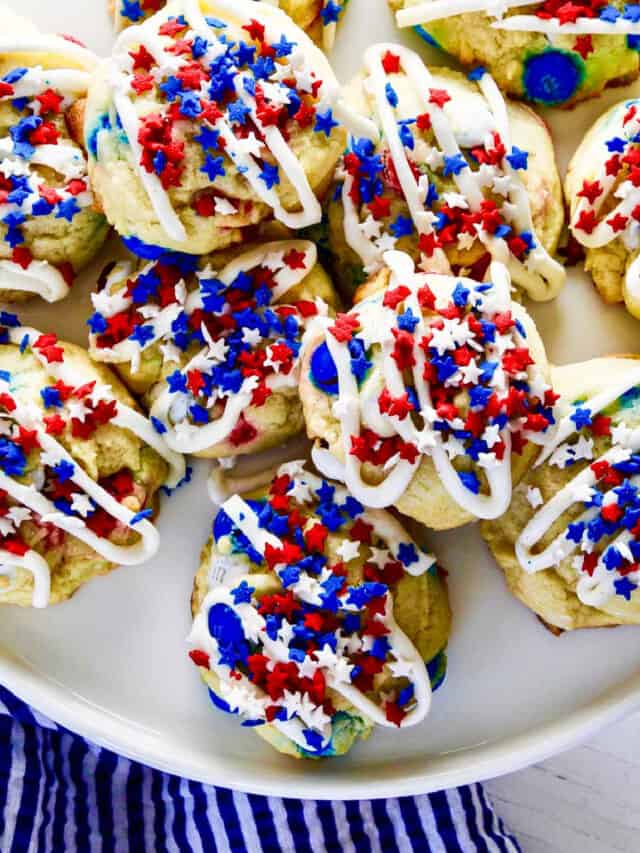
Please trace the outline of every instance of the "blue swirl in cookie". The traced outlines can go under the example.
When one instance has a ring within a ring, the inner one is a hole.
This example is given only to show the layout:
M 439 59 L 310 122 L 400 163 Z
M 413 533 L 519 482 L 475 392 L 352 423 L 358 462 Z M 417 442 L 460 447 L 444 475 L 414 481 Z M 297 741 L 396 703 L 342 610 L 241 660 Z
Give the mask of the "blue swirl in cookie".
M 522 82 L 526 96 L 532 100 L 548 105 L 555 105 L 569 100 L 578 90 L 584 78 L 584 64 L 576 54 L 554 49 L 550 49 L 538 54 L 532 55 L 525 61 Z

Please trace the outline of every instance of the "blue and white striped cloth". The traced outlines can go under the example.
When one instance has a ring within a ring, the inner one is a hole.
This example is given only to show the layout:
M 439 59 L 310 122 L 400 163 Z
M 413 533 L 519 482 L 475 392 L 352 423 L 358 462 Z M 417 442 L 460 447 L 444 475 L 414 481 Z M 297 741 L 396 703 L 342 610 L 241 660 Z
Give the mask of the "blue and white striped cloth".
M 189 781 L 144 767 L 80 739 L 30 708 L 0 686 L 0 850 L 4 853 L 69 853 L 91 851 L 106 853 L 212 853 L 216 851 L 248 851 L 252 853 L 321 853 L 325 851 L 365 853 L 390 853 L 394 851 L 437 851 L 441 853 L 515 853 L 521 849 L 495 813 L 480 785 L 411 798 L 353 802 L 308 802 L 242 794 Z

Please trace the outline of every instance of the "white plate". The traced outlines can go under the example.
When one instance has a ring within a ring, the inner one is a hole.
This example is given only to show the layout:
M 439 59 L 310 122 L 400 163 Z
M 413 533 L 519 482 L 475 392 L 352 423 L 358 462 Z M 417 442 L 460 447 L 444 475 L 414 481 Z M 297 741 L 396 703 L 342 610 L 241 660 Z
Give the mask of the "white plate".
M 26 700 L 72 730 L 128 756 L 187 777 L 259 793 L 315 798 L 364 798 L 424 792 L 506 773 L 565 749 L 640 706 L 640 650 L 634 628 L 582 632 L 555 638 L 510 596 L 475 527 L 431 537 L 433 546 L 449 572 L 454 619 L 447 683 L 436 695 L 431 716 L 422 726 L 402 733 L 381 729 L 347 758 L 317 763 L 296 762 L 276 754 L 260 740 L 211 707 L 183 643 L 190 623 L 189 596 L 200 547 L 206 538 L 213 511 L 205 499 L 203 467 L 190 485 L 164 505 L 160 524 L 163 540 L 161 557 L 144 567 L 123 569 L 89 584 L 70 602 L 41 613 L 3 607 L 0 622 L 0 680 Z M 608 308 L 599 301 L 585 275 L 575 273 L 557 302 L 532 308 L 553 359 L 560 363 L 613 352 L 640 352 L 640 324 L 618 307 Z M 71 32 L 101 54 L 108 52 L 112 37 L 104 0 L 10 0 L 15 10 L 32 16 L 43 29 Z M 418 40 L 395 32 L 385 0 L 352 0 L 334 59 L 337 71 L 344 82 L 357 70 L 366 43 L 402 39 L 416 47 Z M 66 302 L 52 308 L 33 306 L 22 312 L 29 322 L 85 344 L 91 274 Z M 629 92 L 619 89 L 570 113 L 548 111 L 563 169 L 573 149 L 597 113 Z M 93 272 L 108 258 L 108 250 Z

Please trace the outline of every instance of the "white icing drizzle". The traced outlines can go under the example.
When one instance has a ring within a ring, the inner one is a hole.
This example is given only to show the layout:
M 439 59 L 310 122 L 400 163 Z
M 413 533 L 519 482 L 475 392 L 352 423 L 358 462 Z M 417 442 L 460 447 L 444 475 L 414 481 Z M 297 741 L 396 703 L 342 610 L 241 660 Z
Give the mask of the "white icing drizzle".
M 0 260 L 1 282 L 3 290 L 12 290 L 36 294 L 49 303 L 54 303 L 66 297 L 70 289 L 64 278 L 57 269 L 45 261 L 38 261 L 32 260 L 29 266 L 26 270 L 18 264 L 8 260 Z
M 542 551 L 534 550 L 556 522 L 571 508 L 584 502 L 585 494 L 596 494 L 597 476 L 589 465 L 571 479 L 542 506 L 524 528 L 515 545 L 515 551 L 519 564 L 528 575 L 556 567 L 574 553 L 581 543 L 566 539 L 567 529 L 562 530 Z M 574 565 L 578 578 L 575 592 L 582 603 L 592 607 L 603 607 L 615 593 L 614 583 L 622 577 L 619 572 L 606 566 L 604 556 L 609 548 L 618 548 L 624 553 L 633 537 L 629 531 L 624 530 L 606 543 L 591 575 L 581 572 L 578 565 Z M 588 410 L 592 416 L 598 415 L 614 403 L 626 392 L 640 385 L 640 367 L 627 370 L 626 376 L 610 382 L 605 389 L 580 404 L 580 408 Z M 640 449 L 640 429 L 626 430 L 623 425 L 621 442 L 613 440 L 612 447 L 596 461 L 612 464 L 623 462 Z M 570 412 L 559 422 L 537 461 L 535 467 L 548 462 L 558 448 L 564 447 L 567 440 L 578 431 L 571 417 L 574 411 L 573 406 Z M 573 523 L 588 522 L 599 514 L 598 506 L 587 509 L 575 519 Z M 636 584 L 640 581 L 640 570 L 625 575 Z M 640 475 L 628 476 L 629 481 L 636 486 L 640 485 Z M 607 496 L 616 500 L 611 489 L 605 494 L 604 505 L 608 503 Z M 583 550 L 591 553 L 598 546 L 594 543 Z M 586 533 L 581 542 L 587 543 Z M 582 563 L 579 556 L 575 564 Z
M 392 44 L 378 44 L 369 48 L 364 56 L 368 77 L 362 86 L 373 95 L 382 136 L 388 148 L 415 228 L 419 236 L 434 233 L 434 214 L 424 207 L 430 186 L 427 175 L 422 175 L 419 182 L 415 177 L 408 154 L 401 137 L 395 111 L 387 98 L 387 87 L 392 79 L 383 66 L 383 57 L 389 52 L 399 58 L 402 70 L 412 84 L 424 110 L 429 115 L 436 141 L 442 155 L 450 157 L 462 156 L 460 144 L 470 132 L 478 136 L 478 142 L 491 141 L 493 131 L 498 131 L 507 153 L 511 150 L 511 135 L 505 101 L 494 81 L 486 72 L 477 83 L 487 108 L 487 115 L 472 113 L 459 116 L 456 112 L 456 92 L 452 94 L 452 103 L 444 109 L 429 100 L 429 90 L 435 86 L 434 78 L 417 54 L 406 48 Z M 527 192 L 516 171 L 505 157 L 499 168 L 501 174 L 509 179 L 507 201 L 501 212 L 509 211 L 509 218 L 519 232 L 530 232 L 536 244 L 523 264 L 510 250 L 506 240 L 491 234 L 478 226 L 477 235 L 493 258 L 506 264 L 515 283 L 524 288 L 533 299 L 546 300 L 555 297 L 565 282 L 565 269 L 547 253 L 536 234 Z M 350 195 L 355 180 L 348 174 L 343 186 L 342 198 L 347 242 L 362 259 L 368 273 L 382 267 L 382 253 L 378 245 L 364 234 L 356 207 Z M 473 212 L 478 212 L 485 197 L 482 190 L 487 181 L 482 172 L 464 168 L 453 176 L 457 189 Z M 423 268 L 435 272 L 450 273 L 451 269 L 445 251 L 437 247 L 430 259 L 423 255 Z M 465 110 L 472 105 L 471 99 L 466 99 Z
M 503 460 L 494 459 L 485 469 L 489 489 L 487 494 L 475 494 L 464 486 L 438 431 L 432 425 L 437 418 L 432 402 L 429 382 L 423 378 L 427 359 L 424 351 L 416 345 L 413 354 L 416 363 L 411 369 L 413 386 L 419 401 L 418 425 L 409 416 L 402 420 L 379 411 L 377 400 L 381 387 L 373 385 L 371 401 L 364 399 L 365 388 L 359 389 L 352 371 L 349 347 L 327 332 L 325 339 L 338 373 L 339 396 L 332 413 L 340 420 L 342 449 L 345 460 L 343 464 L 317 445 L 313 451 L 313 461 L 322 473 L 341 480 L 355 497 L 368 507 L 381 508 L 393 505 L 404 495 L 421 463 L 422 453 L 430 456 L 444 487 L 458 505 L 478 518 L 489 519 L 498 517 L 506 511 L 511 501 L 511 437 L 508 423 L 499 435 L 505 447 Z M 458 281 L 473 290 L 477 283 L 444 275 L 415 273 L 412 258 L 400 252 L 387 252 L 384 259 L 391 272 L 389 290 L 402 284 L 411 291 L 402 303 L 418 320 L 414 333 L 415 340 L 420 342 L 428 329 L 417 293 L 427 283 L 439 302 L 445 305 Z M 372 369 L 382 372 L 384 383 L 393 397 L 401 397 L 406 391 L 403 373 L 391 356 L 395 343 L 390 331 L 397 319 L 395 311 L 383 305 L 381 294 L 357 306 L 352 310 L 360 319 L 368 344 L 377 343 L 381 346 L 380 360 Z M 373 487 L 364 482 L 361 471 L 362 463 L 351 451 L 352 437 L 360 438 L 363 423 L 383 437 L 397 435 L 420 450 L 414 462 L 397 459 L 385 469 L 385 480 Z M 492 292 L 479 299 L 480 304 L 490 305 L 492 313 L 507 310 L 511 307 L 509 274 L 503 265 L 496 263 L 491 265 Z M 508 391 L 508 381 L 503 373 L 494 387 L 498 393 Z M 518 331 L 514 330 L 515 346 L 523 345 L 523 340 Z M 529 379 L 540 374 L 533 365 L 528 372 Z M 527 437 L 534 441 L 540 440 L 527 432 Z
M 52 35 L 34 34 L 29 36 L 13 37 L 7 40 L 0 39 L 0 54 L 53 54 L 69 57 L 85 68 L 89 72 L 94 70 L 99 61 L 98 57 L 86 47 L 59 35 Z M 77 76 L 75 80 L 81 80 Z
M 301 228 L 318 223 L 322 216 L 321 207 L 298 158 L 278 127 L 264 125 L 258 117 L 256 99 L 244 89 L 245 72 L 236 74 L 235 85 L 238 97 L 250 111 L 251 117 L 265 142 L 251 145 L 236 136 L 229 122 L 223 115 L 212 126 L 226 143 L 225 152 L 242 174 L 260 200 L 272 208 L 277 219 L 290 228 Z M 166 234 L 174 241 L 184 242 L 187 236 L 185 228 L 158 176 L 147 172 L 140 164 L 142 150 L 138 140 L 139 117 L 130 95 L 130 49 L 136 45 L 143 45 L 162 68 L 167 62 L 166 41 L 158 32 L 158 25 L 168 19 L 168 13 L 161 12 L 139 25 L 125 29 L 116 42 L 113 60 L 109 63 L 109 82 L 113 92 L 114 104 L 128 138 L 136 172 Z M 323 107 L 333 107 L 342 119 L 347 112 L 340 100 L 339 84 L 327 60 L 311 39 L 284 14 L 274 8 L 248 0 L 216 0 L 215 13 L 235 22 L 257 20 L 265 26 L 265 37 L 269 40 L 284 34 L 298 45 L 288 60 L 293 74 L 313 69 L 321 73 L 320 99 Z M 183 13 L 193 34 L 205 39 L 213 56 L 224 51 L 224 45 L 202 13 L 199 0 L 181 0 L 170 5 L 169 13 Z M 299 210 L 289 211 L 282 205 L 278 193 L 259 177 L 263 167 L 259 162 L 263 146 L 290 181 L 299 198 Z M 101 143 L 108 131 L 101 131 L 98 136 L 98 152 L 100 157 Z M 278 64 L 278 72 L 285 67 Z
M 43 420 L 44 412 L 38 406 L 21 402 L 18 394 L 14 398 L 17 405 L 15 410 L 2 416 L 0 420 L 5 431 L 12 422 L 34 431 L 43 454 L 53 466 L 63 462 L 74 467 L 70 478 L 91 502 L 84 510 L 89 510 L 94 506 L 101 508 L 122 525 L 140 534 L 138 541 L 128 546 L 116 545 L 106 538 L 98 536 L 88 528 L 82 515 L 67 515 L 56 508 L 54 504 L 32 484 L 25 485 L 0 471 L 0 488 L 19 504 L 41 517 L 42 522 L 52 524 L 81 540 L 109 562 L 125 565 L 134 565 L 145 561 L 156 553 L 159 545 L 159 535 L 153 524 L 145 518 L 136 518 L 136 514 L 118 501 L 90 477 L 60 442 L 46 432 Z M 110 422 L 129 431 L 154 448 L 169 464 L 171 472 L 167 482 L 171 486 L 177 485 L 184 475 L 184 460 L 169 450 L 144 417 L 117 400 L 117 415 Z M 41 609 L 48 604 L 50 592 L 50 572 L 45 559 L 32 550 L 20 557 L 4 549 L 0 549 L 0 574 L 15 578 L 16 568 L 22 568 L 32 572 L 34 579 L 33 606 Z M 75 387 L 78 380 L 77 370 L 64 362 L 49 362 L 36 347 L 30 350 L 50 377 Z M 34 343 L 42 335 L 37 331 L 23 326 L 9 329 L 9 341 L 17 346 Z M 114 400 L 107 385 L 94 389 L 96 400 Z M 11 382 L 1 380 L 2 391 L 12 393 Z
M 602 34 L 611 35 L 640 34 L 640 23 L 620 16 L 614 22 L 582 15 L 574 22 L 561 23 L 557 17 L 545 18 L 533 14 L 513 15 L 505 14 L 520 7 L 536 5 L 527 0 L 473 0 L 428 0 L 404 8 L 396 12 L 396 21 L 400 28 L 420 26 L 442 19 L 474 12 L 484 12 L 494 19 L 492 27 L 503 30 L 542 33 L 551 35 L 566 34 Z
M 266 624 L 252 603 L 236 604 L 230 589 L 244 581 L 258 589 L 264 576 L 246 573 L 245 564 L 226 557 L 212 554 L 210 573 L 210 589 L 196 617 L 188 642 L 194 647 L 206 651 L 210 658 L 210 670 L 220 679 L 219 694 L 237 711 L 260 717 L 272 701 L 260 688 L 239 672 L 231 679 L 229 667 L 216 662 L 219 657 L 218 644 L 208 630 L 208 613 L 215 604 L 223 603 L 233 610 L 241 620 L 245 635 L 261 645 L 271 660 L 285 662 L 289 659 L 286 643 L 270 638 L 265 628 Z M 389 630 L 387 636 L 394 661 L 385 665 L 407 677 L 415 689 L 414 704 L 399 724 L 402 729 L 418 724 L 427 716 L 431 703 L 431 687 L 425 664 L 418 651 L 394 620 L 392 594 L 388 592 L 386 612 L 376 618 Z M 351 667 L 343 649 L 334 654 L 327 645 L 317 655 L 317 663 L 307 656 L 305 666 L 322 671 L 328 686 L 376 724 L 387 727 L 397 725 L 390 722 L 382 708 L 352 684 L 349 675 Z M 260 527 L 256 513 L 240 496 L 234 495 L 221 507 L 255 549 L 263 555 L 267 545 L 281 549 L 282 543 L 278 537 Z M 324 748 L 329 743 L 331 736 L 331 719 L 319 709 L 309 714 L 303 723 L 304 711 L 285 721 L 274 719 L 273 725 L 300 747 L 309 750 L 309 744 L 304 735 L 304 728 L 310 728 L 322 734 Z M 374 527 L 376 538 L 384 540 L 390 552 L 395 554 L 399 546 L 409 539 L 401 525 L 388 513 L 367 509 L 359 518 Z M 300 461 L 281 466 L 278 474 L 289 473 L 301 490 L 321 488 L 322 480 L 304 469 Z M 435 559 L 416 548 L 419 560 L 404 570 L 415 576 L 425 573 L 435 564 Z M 302 601 L 317 604 L 314 592 L 294 588 L 294 593 Z M 336 487 L 335 499 L 342 500 L 349 495 L 346 490 Z

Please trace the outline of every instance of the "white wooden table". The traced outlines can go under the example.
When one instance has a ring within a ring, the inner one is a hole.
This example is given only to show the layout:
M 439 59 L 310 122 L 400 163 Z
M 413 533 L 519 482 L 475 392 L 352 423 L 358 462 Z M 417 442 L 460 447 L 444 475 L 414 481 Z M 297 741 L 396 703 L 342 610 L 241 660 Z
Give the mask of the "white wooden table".
M 487 788 L 500 814 L 518 837 L 524 853 L 638 853 L 640 846 L 640 713 L 610 728 L 590 743 L 523 771 L 487 783 Z

